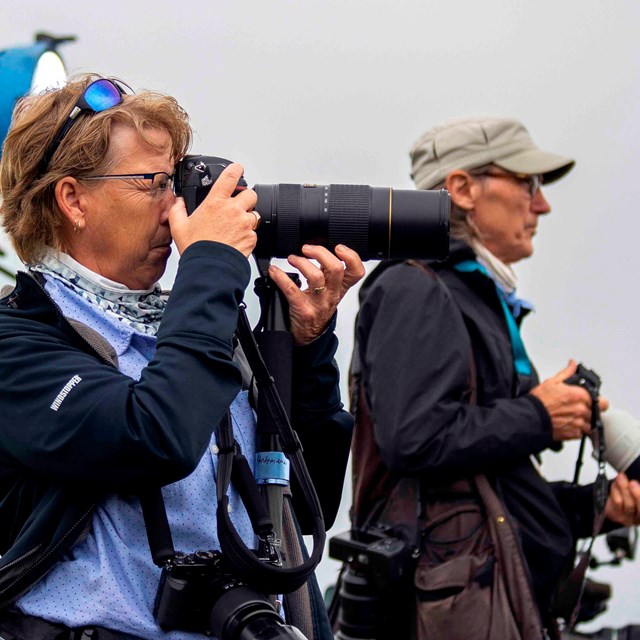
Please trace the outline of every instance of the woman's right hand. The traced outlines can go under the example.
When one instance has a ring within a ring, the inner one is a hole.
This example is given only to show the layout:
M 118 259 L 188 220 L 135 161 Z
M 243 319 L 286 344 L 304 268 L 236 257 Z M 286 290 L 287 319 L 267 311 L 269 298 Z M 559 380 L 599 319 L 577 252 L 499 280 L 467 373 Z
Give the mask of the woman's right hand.
M 568 366 L 553 376 L 545 380 L 529 392 L 541 401 L 548 413 L 551 420 L 553 433 L 553 440 L 558 442 L 567 440 L 578 439 L 591 430 L 591 397 L 587 391 L 581 387 L 564 383 L 568 378 L 577 372 L 577 363 L 571 359 Z M 605 410 L 609 404 L 603 397 L 600 401 L 600 409 Z
M 250 188 L 232 196 L 244 171 L 243 167 L 237 163 L 233 163 L 224 169 L 211 188 L 207 196 L 189 217 L 183 199 L 177 198 L 169 213 L 169 223 L 173 239 L 181 255 L 189 245 L 201 240 L 217 241 L 233 247 L 248 257 L 253 252 L 257 239 L 256 230 L 259 217 L 253 209 L 257 201 L 257 194 Z

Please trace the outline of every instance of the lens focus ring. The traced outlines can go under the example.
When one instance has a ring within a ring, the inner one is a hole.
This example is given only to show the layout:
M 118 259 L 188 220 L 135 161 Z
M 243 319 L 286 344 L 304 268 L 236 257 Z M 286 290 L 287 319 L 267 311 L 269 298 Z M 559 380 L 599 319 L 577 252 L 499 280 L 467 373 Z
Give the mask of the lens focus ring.
M 278 187 L 277 210 L 277 238 L 276 236 L 277 255 L 286 256 L 297 252 L 299 248 L 300 230 L 301 195 L 300 186 L 295 184 L 280 184 Z
M 328 212 L 329 242 L 332 247 L 338 244 L 344 244 L 356 251 L 366 253 L 368 249 L 371 198 L 370 200 L 371 187 L 359 185 L 330 185 L 330 191 L 328 201 Z

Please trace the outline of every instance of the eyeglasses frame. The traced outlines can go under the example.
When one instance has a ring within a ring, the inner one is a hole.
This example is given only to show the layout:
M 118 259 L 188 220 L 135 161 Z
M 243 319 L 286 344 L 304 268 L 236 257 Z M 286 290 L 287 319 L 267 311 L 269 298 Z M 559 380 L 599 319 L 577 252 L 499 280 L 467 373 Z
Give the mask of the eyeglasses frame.
M 128 174 L 109 174 L 77 178 L 80 180 L 95 180 L 118 179 L 138 179 L 151 180 L 152 185 L 156 175 L 166 175 L 168 180 L 173 185 L 175 174 L 176 173 L 170 174 L 164 171 L 157 171 L 159 172 Z M 153 188 L 149 190 L 152 196 L 158 191 L 153 192 Z
M 478 173 L 473 173 L 471 170 L 470 175 L 477 177 L 508 178 L 516 180 L 522 183 L 527 182 L 527 190 L 530 197 L 532 199 L 536 196 L 543 183 L 543 176 L 540 174 L 529 174 L 513 172 L 507 173 L 496 173 L 489 171 L 485 171 Z

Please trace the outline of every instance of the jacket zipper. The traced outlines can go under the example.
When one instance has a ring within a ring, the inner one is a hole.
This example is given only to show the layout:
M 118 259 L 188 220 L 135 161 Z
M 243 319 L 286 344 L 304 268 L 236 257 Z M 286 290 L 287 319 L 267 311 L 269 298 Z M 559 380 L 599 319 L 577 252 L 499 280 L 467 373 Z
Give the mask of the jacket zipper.
M 0 591 L 0 593 L 4 593 L 8 591 L 22 580 L 32 571 L 54 553 L 60 546 L 75 530 L 79 525 L 83 523 L 94 510 L 97 503 L 92 503 L 88 509 L 84 513 L 72 526 L 58 541 L 58 542 L 43 555 L 28 569 L 24 571 L 12 582 Z M 24 554 L 19 558 L 2 568 L 3 571 L 9 567 L 24 559 L 38 550 L 43 545 L 39 545 L 38 547 Z
M 8 569 L 32 555 L 39 551 L 42 547 L 42 543 L 39 543 L 36 547 L 26 552 L 21 556 L 15 559 L 9 563 L 4 566 L 0 568 L 0 573 Z
M 10 590 L 26 576 L 55 552 L 60 546 L 95 509 L 97 503 L 93 502 L 87 510 L 58 541 L 58 542 L 43 555 L 29 568 L 16 577 L 14 581 L 1 590 L 0 594 L 3 594 Z M 29 274 L 32 279 L 56 310 L 57 314 L 63 321 L 89 348 L 100 360 L 112 366 L 116 366 L 110 360 L 98 352 L 89 341 L 76 330 L 66 318 L 59 306 L 49 295 L 42 284 L 34 277 Z M 33 549 L 22 555 L 0 569 L 0 573 L 19 563 L 39 551 L 42 547 L 42 543 Z M 17 308 L 15 301 L 17 297 L 15 294 L 11 301 Z

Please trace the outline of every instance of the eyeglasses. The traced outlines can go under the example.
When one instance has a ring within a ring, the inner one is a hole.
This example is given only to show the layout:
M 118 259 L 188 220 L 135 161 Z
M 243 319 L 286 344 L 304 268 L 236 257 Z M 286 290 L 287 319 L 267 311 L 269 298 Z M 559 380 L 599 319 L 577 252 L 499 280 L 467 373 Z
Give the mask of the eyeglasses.
M 133 180 L 151 180 L 151 185 L 148 191 L 153 196 L 165 193 L 170 186 L 172 186 L 175 174 L 170 175 L 165 172 L 155 172 L 151 173 L 127 174 L 116 174 L 92 176 L 80 178 L 82 180 L 103 180 L 110 179 Z
M 98 113 L 122 103 L 122 96 L 126 93 L 120 85 L 109 79 L 98 79 L 87 86 L 81 96 L 79 97 L 69 115 L 45 153 L 40 166 L 40 176 L 45 173 L 53 156 L 79 115 L 84 112 Z
M 487 173 L 475 174 L 471 175 L 486 176 L 494 178 L 510 179 L 515 180 L 526 186 L 528 193 L 531 198 L 534 198 L 541 186 L 543 181 L 541 174 L 531 174 L 533 175 L 518 173 L 499 173 L 485 172 Z

